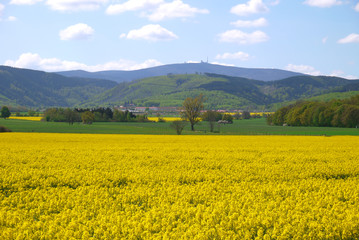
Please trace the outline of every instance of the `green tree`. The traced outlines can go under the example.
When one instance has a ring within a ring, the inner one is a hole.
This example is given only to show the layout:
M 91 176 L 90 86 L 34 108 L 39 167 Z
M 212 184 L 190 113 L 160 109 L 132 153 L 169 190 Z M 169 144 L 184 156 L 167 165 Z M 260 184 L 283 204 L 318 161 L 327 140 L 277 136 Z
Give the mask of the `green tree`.
M 104 116 L 101 112 L 95 111 L 93 112 L 94 116 L 94 122 L 105 122 L 106 120 L 104 117 Z
M 28 110 L 28 116 L 35 116 L 36 112 L 33 110 Z
M 273 114 L 267 114 L 266 117 L 266 121 L 268 125 L 273 125 Z
M 229 123 L 233 123 L 233 116 L 230 114 L 224 114 L 222 118 L 222 120 L 224 120 L 228 122 Z
M 242 115 L 242 119 L 250 119 L 251 117 L 250 112 L 248 111 L 243 111 L 241 115 Z
M 117 109 L 115 109 L 113 115 L 113 119 L 118 122 L 125 122 L 126 117 L 124 112 Z
M 233 115 L 234 119 L 239 120 L 241 118 L 241 114 L 240 114 L 237 112 Z
M 5 119 L 10 117 L 11 115 L 11 113 L 8 107 L 7 106 L 3 106 L 1 109 L 0 114 L 1 112 L 1 117 Z
M 95 117 L 93 113 L 89 111 L 85 111 L 87 112 L 82 113 L 81 117 L 83 124 L 92 124 L 92 123 L 95 119 Z
M 81 121 L 81 117 L 79 113 L 75 110 L 73 110 L 69 108 L 67 108 L 67 110 L 66 108 L 64 112 L 65 120 L 65 121 L 69 123 L 69 125 L 73 125 L 74 122 L 79 122 Z
M 191 130 L 194 131 L 194 125 L 200 121 L 201 119 L 201 109 L 202 111 L 204 107 L 203 103 L 204 101 L 204 97 L 201 93 L 200 95 L 194 98 L 189 97 L 185 99 L 184 103 L 183 104 L 183 108 L 181 114 L 182 115 L 182 119 L 189 121 L 191 126 Z
M 342 124 L 346 127 L 352 128 L 353 127 L 357 127 L 359 124 L 359 106 L 351 105 L 346 105 L 345 109 L 342 115 L 341 120 Z
M 216 111 L 210 110 L 207 111 L 202 114 L 202 120 L 205 121 L 217 121 L 222 120 L 222 114 Z
M 273 124 L 278 125 L 283 125 L 285 123 L 286 115 L 290 108 L 289 106 L 285 106 L 287 107 L 283 107 L 277 110 L 272 116 L 272 120 Z
M 44 113 L 43 120 L 48 121 L 60 122 L 64 122 L 66 121 L 65 116 L 65 110 L 62 108 L 48 108 L 50 109 L 46 109 L 46 111 Z
M 214 129 L 216 122 L 222 119 L 222 114 L 215 111 L 209 110 L 204 113 L 203 112 L 202 119 L 204 121 L 208 121 L 210 129 L 210 132 L 214 132 Z
M 136 121 L 139 122 L 148 122 L 149 121 L 147 115 L 148 114 L 144 114 L 142 115 L 137 115 L 136 117 Z

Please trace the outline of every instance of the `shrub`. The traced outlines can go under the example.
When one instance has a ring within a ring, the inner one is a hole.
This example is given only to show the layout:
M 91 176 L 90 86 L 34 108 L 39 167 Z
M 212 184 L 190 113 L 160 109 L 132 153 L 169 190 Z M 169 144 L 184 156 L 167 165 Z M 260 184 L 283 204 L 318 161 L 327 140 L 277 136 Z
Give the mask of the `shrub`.
M 13 132 L 11 130 L 3 126 L 0 126 L 0 132 Z
M 160 117 L 158 117 L 158 121 L 157 122 L 161 123 L 165 123 L 166 121 L 164 118 Z

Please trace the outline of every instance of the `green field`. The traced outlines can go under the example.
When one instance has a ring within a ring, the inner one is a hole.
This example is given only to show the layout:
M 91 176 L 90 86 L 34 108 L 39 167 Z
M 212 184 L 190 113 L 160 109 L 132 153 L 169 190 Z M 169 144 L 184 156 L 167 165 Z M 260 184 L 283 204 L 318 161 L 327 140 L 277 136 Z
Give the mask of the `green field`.
M 15 132 L 36 132 L 59 133 L 68 133 L 121 134 L 140 134 L 171 135 L 176 134 L 174 129 L 170 128 L 170 123 L 130 123 L 108 122 L 96 122 L 91 125 L 87 125 L 76 123 L 73 126 L 66 123 L 27 121 L 26 120 L 0 119 L 0 125 L 5 126 Z M 214 135 L 212 134 L 229 135 L 326 135 L 330 136 L 335 135 L 359 135 L 359 129 L 353 128 L 312 127 L 293 127 L 271 126 L 267 125 L 265 119 L 252 119 L 248 120 L 235 120 L 233 124 L 221 125 L 220 129 L 216 128 L 217 133 L 210 133 L 208 123 L 206 122 L 202 122 L 195 125 L 195 132 L 190 131 L 190 126 L 188 125 L 184 130 L 182 134 L 184 135 L 201 134 Z

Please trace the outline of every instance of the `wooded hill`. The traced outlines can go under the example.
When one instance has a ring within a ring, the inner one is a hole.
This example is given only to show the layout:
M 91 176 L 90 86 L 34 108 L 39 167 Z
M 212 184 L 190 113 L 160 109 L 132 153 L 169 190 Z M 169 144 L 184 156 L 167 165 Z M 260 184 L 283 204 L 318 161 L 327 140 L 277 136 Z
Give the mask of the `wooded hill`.
M 115 82 L 107 80 L 76 78 L 69 78 L 57 74 L 31 70 L 0 66 L 0 105 L 11 105 L 15 106 L 20 105 L 30 107 L 42 107 L 57 106 L 70 107 L 82 103 L 99 94 L 116 86 Z
M 66 77 L 53 73 L 0 66 L 0 105 L 36 107 L 92 107 L 122 105 L 130 100 L 138 106 L 181 106 L 186 97 L 194 97 L 202 93 L 206 97 L 205 105 L 206 109 L 228 109 L 275 110 L 283 104 L 300 99 L 306 99 L 314 97 L 326 96 L 327 100 L 334 98 L 349 97 L 359 91 L 359 80 L 350 80 L 334 77 L 300 75 L 275 81 L 261 81 L 244 78 L 213 74 L 188 74 L 176 75 L 168 74 L 164 76 L 152 77 L 118 84 L 108 80 Z
M 297 76 L 281 80 L 267 82 L 213 74 L 195 75 L 176 75 L 146 78 L 128 83 L 122 83 L 110 90 L 105 92 L 86 104 L 91 105 L 120 104 L 126 101 L 131 101 L 140 106 L 181 106 L 185 97 L 193 97 L 203 93 L 206 98 L 206 108 L 218 109 L 219 108 L 234 109 L 250 107 L 252 109 L 258 109 L 269 108 L 273 104 L 297 100 L 334 92 L 347 92 L 349 87 L 351 91 L 359 90 L 359 80 L 354 81 L 336 77 L 331 77 L 321 76 L 317 77 L 304 75 L 302 76 Z

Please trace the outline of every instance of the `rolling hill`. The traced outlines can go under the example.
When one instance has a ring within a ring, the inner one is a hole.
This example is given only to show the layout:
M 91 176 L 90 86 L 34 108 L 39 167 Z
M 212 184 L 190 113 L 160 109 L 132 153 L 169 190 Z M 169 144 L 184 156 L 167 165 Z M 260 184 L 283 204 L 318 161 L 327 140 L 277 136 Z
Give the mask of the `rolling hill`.
M 57 106 L 70 107 L 81 103 L 99 94 L 116 86 L 115 82 L 107 80 L 76 78 L 70 78 L 62 76 L 58 74 L 44 72 L 25 69 L 14 68 L 5 66 L 0 66 L 0 105 L 20 105 L 30 107 L 42 107 Z
M 69 77 L 78 77 L 89 78 L 106 79 L 118 82 L 128 82 L 134 80 L 158 76 L 164 76 L 170 74 L 176 75 L 181 74 L 211 73 L 230 76 L 240 77 L 257 80 L 267 81 L 271 81 L 283 79 L 294 76 L 304 75 L 303 74 L 294 72 L 276 69 L 248 68 L 242 68 L 212 64 L 201 62 L 203 63 L 194 63 L 172 64 L 154 67 L 145 69 L 129 71 L 111 71 L 89 72 L 79 70 L 77 71 L 72 71 L 58 72 L 58 74 Z
M 240 108 L 261 109 L 277 108 L 282 103 L 315 97 L 319 98 L 322 94 L 326 99 L 340 95 L 350 95 L 355 91 L 359 91 L 359 80 L 351 80 L 335 77 L 301 75 L 293 76 L 281 80 L 271 81 L 262 81 L 245 78 L 205 73 L 199 74 L 167 74 L 163 76 L 150 77 L 118 84 L 114 81 L 88 78 L 68 77 L 53 73 L 0 66 L 0 105 L 19 105 L 38 108 L 44 108 L 53 106 L 60 107 L 73 107 L 77 106 L 86 107 L 108 106 L 121 105 L 128 101 L 132 101 L 138 106 L 181 106 L 185 97 L 193 97 L 203 93 L 206 98 L 206 108 L 219 109 L 217 108 L 236 109 Z
M 122 104 L 126 101 L 131 101 L 140 106 L 180 106 L 186 97 L 193 97 L 201 93 L 206 96 L 206 108 L 241 108 L 248 107 L 261 109 L 270 105 L 286 101 L 292 101 L 334 92 L 341 92 L 347 86 L 351 86 L 352 90 L 359 90 L 359 80 L 355 81 L 336 77 L 316 76 L 301 75 L 275 81 L 260 81 L 237 77 L 232 77 L 214 74 L 188 74 L 186 75 L 177 75 L 154 77 L 147 78 L 130 82 L 121 83 L 116 87 L 101 94 L 84 105 L 91 106 L 109 104 Z

